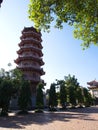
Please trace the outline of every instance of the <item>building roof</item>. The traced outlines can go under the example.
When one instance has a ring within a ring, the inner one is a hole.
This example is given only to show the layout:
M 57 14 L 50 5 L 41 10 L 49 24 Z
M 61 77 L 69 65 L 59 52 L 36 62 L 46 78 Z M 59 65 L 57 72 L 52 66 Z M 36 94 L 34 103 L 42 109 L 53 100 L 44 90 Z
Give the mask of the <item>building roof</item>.
M 41 32 L 36 29 L 32 26 L 33 27 L 24 27 L 23 31 L 21 32 L 25 32 L 32 31 L 36 33 L 41 35 Z
M 86 83 L 91 86 L 87 87 L 90 89 L 94 89 L 98 88 L 98 81 L 94 80 Z
M 88 85 L 93 86 L 98 86 L 98 81 L 94 80 L 90 82 L 87 82 Z

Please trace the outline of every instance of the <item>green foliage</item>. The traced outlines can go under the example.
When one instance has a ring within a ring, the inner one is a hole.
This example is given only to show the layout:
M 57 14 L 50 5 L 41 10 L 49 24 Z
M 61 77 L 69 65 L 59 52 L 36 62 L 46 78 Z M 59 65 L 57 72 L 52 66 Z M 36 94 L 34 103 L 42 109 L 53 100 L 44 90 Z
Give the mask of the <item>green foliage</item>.
M 79 86 L 77 89 L 76 93 L 77 97 L 77 104 L 81 106 L 82 106 L 84 102 L 84 98 L 83 94 L 82 87 Z
M 77 90 L 79 86 L 79 84 L 76 78 L 74 77 L 76 76 L 73 76 L 69 75 L 65 77 L 65 83 L 67 87 L 67 88 L 68 97 L 67 95 L 68 99 L 67 98 L 68 102 L 69 102 L 73 105 L 71 106 L 75 106 L 76 105 L 77 95 Z
M 92 1 L 94 0 L 85 0 L 87 1 L 81 0 L 60 0 L 30 0 L 29 9 L 29 18 L 35 23 L 35 27 L 40 30 L 41 29 L 45 30 L 49 30 L 51 22 L 55 21 L 55 27 L 62 29 L 64 25 L 63 23 L 67 23 L 72 26 L 73 25 L 75 29 L 74 32 L 75 39 L 76 38 L 83 40 L 83 44 L 82 45 L 84 48 L 89 47 L 92 43 L 96 45 L 98 45 L 98 0 Z
M 43 107 L 44 103 L 43 98 L 43 93 L 44 85 L 41 83 L 39 83 L 37 87 L 37 91 L 36 100 L 36 105 L 38 109 L 44 108 Z
M 60 88 L 59 100 L 60 98 L 60 103 L 62 107 L 62 108 L 66 108 L 67 96 L 67 92 L 65 84 L 65 81 L 63 80 L 58 80 L 57 82 L 57 86 L 58 84 Z
M 53 82 L 50 87 L 49 94 L 49 107 L 52 108 L 56 107 L 58 104 L 57 100 L 57 96 L 56 92 L 55 85 Z
M 10 101 L 12 94 L 12 82 L 10 80 L 4 79 L 4 81 L 3 79 L 1 83 L 0 81 L 0 107 L 2 108 L 1 115 L 7 115 L 8 110 Z
M 93 100 L 90 93 L 89 92 L 87 88 L 83 88 L 83 91 L 84 103 L 85 106 L 91 106 L 93 101 Z
M 14 95 L 18 95 L 18 92 L 21 86 L 22 81 L 25 81 L 23 79 L 23 75 L 21 71 L 19 69 L 15 68 L 16 69 L 11 70 L 11 78 L 13 85 L 13 95 L 16 94 Z
M 23 111 L 27 111 L 28 107 L 32 106 L 31 105 L 31 97 L 30 84 L 28 81 L 22 81 L 21 86 L 19 92 L 18 102 L 19 108 Z
M 27 107 L 32 104 L 30 104 L 31 102 L 31 96 L 30 85 L 28 81 L 24 81 L 23 78 L 21 71 L 19 69 L 15 69 L 7 71 L 6 71 L 3 69 L 1 69 L 0 72 L 0 108 L 2 108 L 1 114 L 4 115 L 6 115 L 8 111 L 9 105 L 11 98 L 16 97 L 14 96 L 19 96 L 18 100 L 19 106 L 21 110 L 27 110 Z

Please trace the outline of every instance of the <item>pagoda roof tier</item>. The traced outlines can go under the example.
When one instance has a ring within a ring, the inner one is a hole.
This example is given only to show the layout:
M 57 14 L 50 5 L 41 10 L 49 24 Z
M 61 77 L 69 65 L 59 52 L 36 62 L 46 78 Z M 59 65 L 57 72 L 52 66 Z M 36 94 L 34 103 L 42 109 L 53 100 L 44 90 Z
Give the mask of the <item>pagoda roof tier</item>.
M 30 37 L 31 38 L 23 38 L 21 41 L 23 42 L 25 41 L 30 42 L 28 41 L 32 42 L 31 41 L 34 43 L 38 44 L 42 43 L 38 40 Z
M 24 65 L 20 66 L 17 66 L 17 68 L 21 69 L 23 71 L 35 71 L 39 73 L 41 75 L 45 75 L 45 71 L 44 73 L 43 68 L 41 68 L 34 66 L 28 65 L 26 66 Z
M 21 40 L 27 38 L 33 38 L 39 41 L 40 42 L 42 42 L 42 40 L 40 36 L 36 36 L 33 32 L 31 33 L 24 33 L 20 38 Z
M 23 32 L 22 30 L 22 34 L 27 33 L 31 33 L 32 32 L 36 34 L 37 35 L 41 36 L 41 32 L 36 30 L 34 27 L 24 27 Z
M 17 54 L 22 54 L 23 52 L 27 52 L 31 51 L 36 52 L 41 56 L 43 56 L 43 54 L 41 50 L 42 49 L 37 48 L 33 46 L 29 47 L 28 46 L 24 46 L 20 48 L 21 49 L 17 51 Z
M 29 60 L 32 61 L 36 61 L 40 63 L 40 65 L 44 65 L 44 63 L 42 59 L 42 58 L 37 57 L 33 56 L 24 56 L 26 57 L 22 56 L 20 56 L 15 60 L 13 61 L 17 64 L 18 64 L 22 61 L 26 61 L 24 60 L 29 61 Z
M 98 86 L 98 81 L 94 80 L 90 82 L 87 82 L 88 85 L 93 86 Z
M 26 45 L 27 44 L 28 45 L 29 44 L 34 46 L 35 45 L 39 45 L 37 46 L 41 49 L 44 47 L 41 45 L 41 41 L 40 43 L 39 41 L 32 38 L 28 39 L 27 37 L 26 39 L 22 39 L 22 41 L 18 44 L 20 47 Z
M 89 86 L 88 89 L 93 90 L 94 89 L 98 89 L 98 86 Z

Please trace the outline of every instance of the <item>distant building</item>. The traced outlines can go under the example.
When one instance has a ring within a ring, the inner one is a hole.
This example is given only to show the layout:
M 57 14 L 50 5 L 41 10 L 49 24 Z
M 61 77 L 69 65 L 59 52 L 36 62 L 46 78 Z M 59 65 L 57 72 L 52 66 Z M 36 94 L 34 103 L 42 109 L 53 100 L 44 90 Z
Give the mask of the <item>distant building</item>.
M 24 78 L 25 80 L 29 80 L 31 84 L 32 101 L 32 107 L 35 106 L 36 102 L 36 88 L 39 82 L 42 82 L 44 85 L 44 81 L 41 78 L 41 76 L 45 74 L 45 73 L 41 67 L 41 66 L 45 64 L 44 63 L 42 57 L 43 56 L 42 49 L 43 48 L 41 44 L 42 40 L 41 37 L 41 33 L 36 30 L 35 28 L 31 27 L 25 27 L 22 32 L 22 36 L 20 37 L 21 41 L 19 44 L 20 49 L 17 51 L 18 57 L 15 61 L 15 63 L 19 66 L 17 66 L 23 73 Z
M 94 80 L 90 82 L 87 82 L 88 86 L 89 84 L 88 89 L 89 89 L 91 94 L 95 99 L 95 103 L 98 104 L 98 81 Z

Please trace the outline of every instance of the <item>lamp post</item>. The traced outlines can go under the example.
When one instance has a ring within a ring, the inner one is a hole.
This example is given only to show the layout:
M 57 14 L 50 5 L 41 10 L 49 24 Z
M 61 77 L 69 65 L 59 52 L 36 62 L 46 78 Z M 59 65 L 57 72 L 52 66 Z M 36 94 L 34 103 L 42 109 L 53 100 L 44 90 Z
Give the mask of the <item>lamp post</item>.
M 1 6 L 1 2 L 2 4 L 3 0 L 0 0 L 0 8 Z

